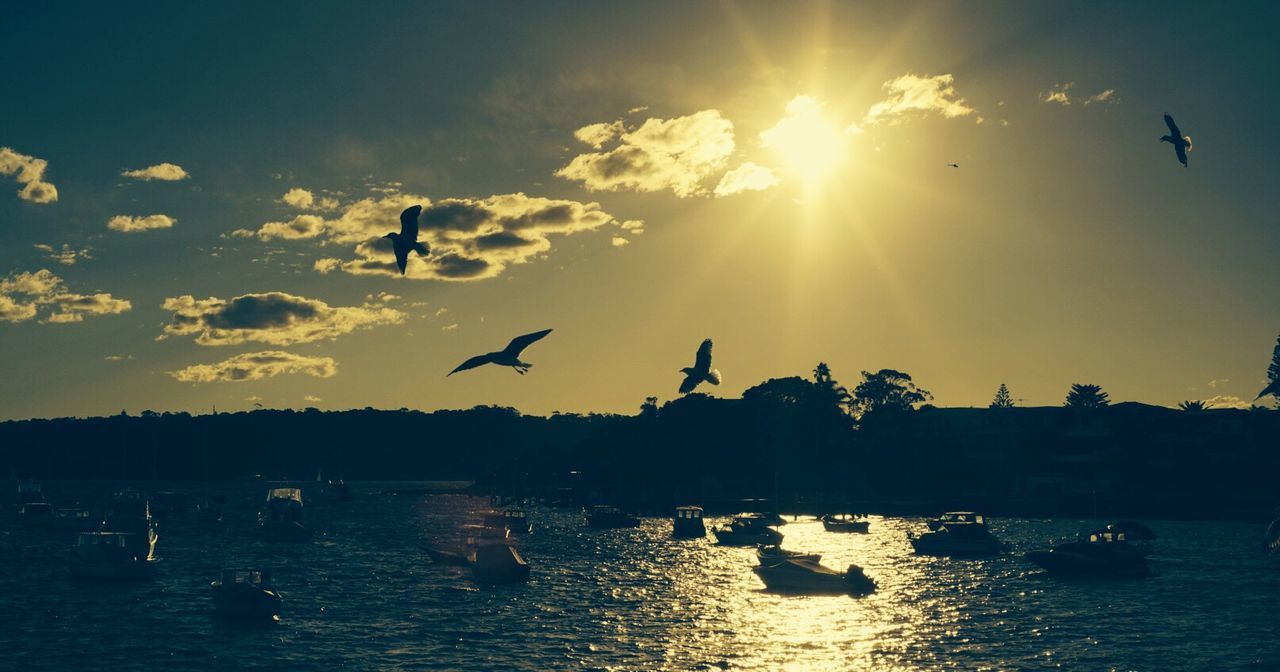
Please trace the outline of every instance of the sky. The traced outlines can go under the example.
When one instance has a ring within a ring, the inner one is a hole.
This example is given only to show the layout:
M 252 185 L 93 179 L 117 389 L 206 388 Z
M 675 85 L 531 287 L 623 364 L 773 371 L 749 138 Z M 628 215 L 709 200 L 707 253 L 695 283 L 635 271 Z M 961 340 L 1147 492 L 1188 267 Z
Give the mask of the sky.
M 712 337 L 723 384 L 699 390 L 729 398 L 768 378 L 808 374 L 823 360 L 842 384 L 855 385 L 862 370 L 905 370 L 943 406 L 985 406 L 1003 382 L 1022 405 L 1060 405 L 1071 383 L 1099 383 L 1115 401 L 1248 403 L 1261 387 L 1280 324 L 1280 236 L 1273 193 L 1278 182 L 1276 5 L 1073 3 L 414 3 L 319 3 L 15 6 L 0 27 L 6 60 L 0 81 L 0 419 L 266 408 L 467 408 L 483 403 L 529 412 L 634 412 L 648 395 L 671 400 L 702 339 Z M 398 230 L 400 210 L 422 204 L 422 238 L 432 250 L 399 277 L 383 234 Z M 444 377 L 470 355 L 501 349 L 514 336 L 550 327 L 555 331 L 525 351 L 528 376 L 495 365 Z M 1162 136 L 1167 112 L 1194 141 L 1187 169 Z

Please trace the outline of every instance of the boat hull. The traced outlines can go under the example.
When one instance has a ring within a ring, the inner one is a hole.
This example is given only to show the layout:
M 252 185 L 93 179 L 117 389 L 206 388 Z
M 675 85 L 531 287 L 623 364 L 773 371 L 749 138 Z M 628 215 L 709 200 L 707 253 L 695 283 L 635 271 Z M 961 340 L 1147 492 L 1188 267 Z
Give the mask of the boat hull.
M 1027 560 L 1054 575 L 1073 578 L 1138 578 L 1150 576 L 1150 570 L 1141 556 L 1135 553 L 1082 553 L 1054 549 L 1045 551 L 1032 551 L 1025 554 Z

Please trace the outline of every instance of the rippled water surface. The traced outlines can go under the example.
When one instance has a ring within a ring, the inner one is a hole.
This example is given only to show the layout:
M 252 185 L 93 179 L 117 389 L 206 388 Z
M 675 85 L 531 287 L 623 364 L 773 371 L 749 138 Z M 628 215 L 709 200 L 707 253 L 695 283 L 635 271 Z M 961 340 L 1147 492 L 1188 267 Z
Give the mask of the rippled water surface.
M 255 515 L 266 486 L 240 483 L 219 487 L 234 496 L 222 526 L 204 526 L 180 516 L 161 521 L 158 554 L 163 558 L 155 581 L 131 584 L 79 583 L 66 576 L 64 557 L 72 535 L 23 529 L 6 513 L 0 534 L 0 669 L 68 669 L 157 670 L 503 669 L 844 670 L 992 669 L 1280 670 L 1280 559 L 1265 558 L 1257 549 L 1262 527 L 1243 523 L 1151 522 L 1160 537 L 1152 564 L 1159 576 L 1135 581 L 1075 582 L 1047 578 L 1019 554 L 1072 536 L 1093 523 L 1079 520 L 993 520 L 992 527 L 1016 552 L 977 562 L 912 556 L 905 531 L 924 529 L 922 520 L 873 517 L 870 535 L 828 534 L 812 519 L 787 524 L 785 547 L 823 553 L 823 563 L 838 568 L 857 562 L 880 586 L 870 597 L 789 597 L 765 593 L 753 572 L 753 549 L 717 548 L 710 540 L 672 541 L 669 519 L 646 519 L 639 530 L 590 531 L 577 512 L 532 508 L 535 533 L 516 542 L 534 571 L 527 586 L 478 587 L 465 569 L 434 566 L 421 549 L 485 503 L 457 495 L 383 494 L 398 487 L 382 483 L 357 484 L 355 502 L 308 505 L 317 538 L 300 544 L 265 544 L 253 536 Z M 282 623 L 261 627 L 230 627 L 212 619 L 209 586 L 222 563 L 270 563 L 285 601 Z

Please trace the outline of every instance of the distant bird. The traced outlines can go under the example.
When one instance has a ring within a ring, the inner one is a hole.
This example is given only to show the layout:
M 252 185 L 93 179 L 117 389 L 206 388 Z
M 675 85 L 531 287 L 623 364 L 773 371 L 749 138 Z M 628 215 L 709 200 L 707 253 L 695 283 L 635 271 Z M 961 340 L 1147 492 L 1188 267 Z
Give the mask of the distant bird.
M 547 329 L 514 338 L 502 351 L 488 353 L 470 358 L 449 373 L 446 377 L 450 376 L 457 372 L 475 368 L 490 363 L 514 368 L 516 372 L 522 375 L 528 371 L 532 364 L 520 361 L 519 356 L 523 350 L 533 343 L 551 333 L 552 329 Z
M 418 241 L 418 223 L 417 219 L 422 209 L 421 205 L 414 205 L 404 210 L 400 216 L 402 230 L 398 233 L 392 232 L 382 237 L 391 239 L 396 260 L 401 275 L 405 274 L 408 256 L 410 251 L 417 251 L 420 255 L 426 257 L 429 253 L 429 249 L 423 244 Z
M 1190 136 L 1184 136 L 1172 117 L 1167 112 L 1164 116 L 1164 120 L 1170 132 L 1170 135 L 1162 136 L 1161 141 L 1170 143 L 1174 146 L 1178 160 L 1186 168 L 1188 163 L 1187 153 L 1192 151 L 1192 140 Z
M 958 168 L 960 167 L 958 163 L 948 163 L 947 165 L 950 167 L 954 168 Z
M 1280 400 L 1280 378 L 1273 381 L 1267 386 L 1255 397 L 1255 401 L 1265 396 L 1271 395 Z
M 697 352 L 694 366 L 680 369 L 686 376 L 679 388 L 680 393 L 687 394 L 704 381 L 714 385 L 721 384 L 721 375 L 719 371 L 711 368 L 712 348 L 712 340 L 708 338 L 703 341 Z

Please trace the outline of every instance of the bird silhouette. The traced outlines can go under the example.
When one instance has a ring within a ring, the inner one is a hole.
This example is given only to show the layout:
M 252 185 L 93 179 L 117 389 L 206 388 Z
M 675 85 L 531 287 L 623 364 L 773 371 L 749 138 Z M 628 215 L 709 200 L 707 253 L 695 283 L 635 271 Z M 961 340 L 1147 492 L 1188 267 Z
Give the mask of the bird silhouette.
M 1280 378 L 1273 381 L 1267 386 L 1255 397 L 1255 401 L 1269 395 L 1273 396 L 1277 399 L 1280 399 Z
M 711 368 L 712 348 L 712 340 L 708 338 L 703 341 L 697 352 L 694 366 L 680 369 L 686 376 L 679 388 L 680 393 L 687 394 L 704 381 L 714 385 L 721 384 L 721 375 L 719 371 Z
M 954 168 L 958 168 L 960 167 L 958 163 L 948 163 L 948 166 Z
M 533 343 L 551 333 L 551 328 L 540 331 L 516 337 L 503 350 L 476 356 L 465 361 L 449 373 L 446 377 L 450 376 L 457 372 L 475 368 L 487 364 L 494 364 L 511 367 L 518 373 L 522 375 L 528 371 L 532 364 L 520 361 L 519 356 L 523 350 Z
M 418 223 L 417 219 L 422 209 L 422 205 L 414 205 L 404 210 L 400 215 L 401 223 L 401 229 L 400 233 L 392 232 L 382 237 L 391 239 L 396 262 L 401 274 L 405 274 L 408 256 L 410 251 L 417 251 L 420 255 L 426 257 L 429 253 L 429 249 L 422 243 L 418 242 Z
M 1178 159 L 1183 166 L 1187 168 L 1188 162 L 1187 153 L 1192 150 L 1192 142 L 1190 136 L 1184 136 L 1172 117 L 1167 112 L 1164 116 L 1164 120 L 1170 132 L 1170 135 L 1162 136 L 1161 141 L 1169 143 L 1173 145 Z

